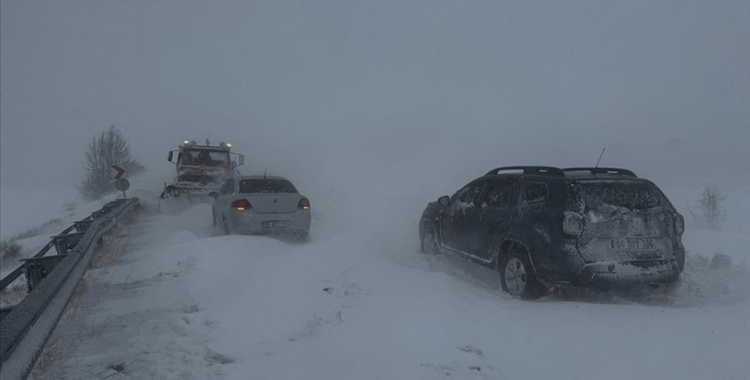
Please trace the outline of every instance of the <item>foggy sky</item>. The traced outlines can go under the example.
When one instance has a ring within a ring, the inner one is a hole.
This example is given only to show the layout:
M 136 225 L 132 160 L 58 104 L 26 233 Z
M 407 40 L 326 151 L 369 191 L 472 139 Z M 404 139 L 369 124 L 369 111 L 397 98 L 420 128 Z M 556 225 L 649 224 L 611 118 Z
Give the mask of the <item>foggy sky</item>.
M 80 181 L 86 142 L 113 123 L 128 137 L 134 154 L 150 169 L 150 178 L 171 181 L 174 166 L 166 162 L 166 154 L 184 139 L 232 141 L 237 152 L 246 154 L 245 173 L 268 171 L 301 179 L 310 187 L 351 189 L 378 184 L 453 189 L 496 166 L 532 164 L 563 166 L 594 165 L 603 147 L 608 147 L 601 165 L 628 167 L 657 181 L 693 185 L 708 179 L 738 187 L 750 185 L 750 3 L 746 1 L 584 1 L 560 2 L 404 0 L 396 1 L 48 1 L 2 0 L 0 12 L 0 88 L 0 175 L 3 188 L 50 182 L 70 188 Z

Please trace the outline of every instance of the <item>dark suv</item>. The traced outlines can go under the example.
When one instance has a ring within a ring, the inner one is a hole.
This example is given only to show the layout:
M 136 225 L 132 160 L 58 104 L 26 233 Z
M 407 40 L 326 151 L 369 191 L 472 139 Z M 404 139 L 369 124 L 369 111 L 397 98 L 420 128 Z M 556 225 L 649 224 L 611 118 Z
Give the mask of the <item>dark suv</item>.
M 497 168 L 465 185 L 451 197 L 444 196 L 428 204 L 422 215 L 419 231 L 422 251 L 430 253 L 453 253 L 499 271 L 503 289 L 513 295 L 525 298 L 537 298 L 556 285 L 625 286 L 643 284 L 669 284 L 677 280 L 684 266 L 685 252 L 681 239 L 684 228 L 684 220 L 657 186 L 650 181 L 639 178 L 630 170 L 610 168 L 568 168 L 520 166 Z

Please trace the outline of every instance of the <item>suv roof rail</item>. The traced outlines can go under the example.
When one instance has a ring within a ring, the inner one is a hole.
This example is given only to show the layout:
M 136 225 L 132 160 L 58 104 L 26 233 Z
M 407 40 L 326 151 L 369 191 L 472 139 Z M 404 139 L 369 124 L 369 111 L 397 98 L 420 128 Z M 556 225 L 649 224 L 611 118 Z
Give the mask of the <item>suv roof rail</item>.
M 561 170 L 564 172 L 589 172 L 594 175 L 599 174 L 611 174 L 628 176 L 633 177 L 637 177 L 633 171 L 627 169 L 617 168 L 591 167 L 576 167 L 574 168 L 565 168 Z
M 524 174 L 533 174 L 555 176 L 560 177 L 564 177 L 564 173 L 562 169 L 556 167 L 540 166 L 513 166 L 509 167 L 502 167 L 494 169 L 490 171 L 484 175 L 495 175 L 502 171 L 518 170 L 522 170 Z

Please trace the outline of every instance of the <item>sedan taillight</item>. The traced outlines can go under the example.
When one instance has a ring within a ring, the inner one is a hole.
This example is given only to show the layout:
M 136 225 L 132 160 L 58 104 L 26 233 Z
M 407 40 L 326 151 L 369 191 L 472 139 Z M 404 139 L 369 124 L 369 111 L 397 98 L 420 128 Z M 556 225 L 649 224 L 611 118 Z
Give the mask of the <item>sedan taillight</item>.
M 308 199 L 306 198 L 301 198 L 299 202 L 298 203 L 298 208 L 305 210 L 309 209 L 310 207 L 310 203 Z
M 563 231 L 567 234 L 573 236 L 578 236 L 582 233 L 583 227 L 583 218 L 579 214 L 570 212 L 566 212 L 564 217 L 563 224 Z
M 246 209 L 251 209 L 252 207 L 251 203 L 245 199 L 235 200 L 231 205 L 231 207 L 239 211 L 243 211 Z

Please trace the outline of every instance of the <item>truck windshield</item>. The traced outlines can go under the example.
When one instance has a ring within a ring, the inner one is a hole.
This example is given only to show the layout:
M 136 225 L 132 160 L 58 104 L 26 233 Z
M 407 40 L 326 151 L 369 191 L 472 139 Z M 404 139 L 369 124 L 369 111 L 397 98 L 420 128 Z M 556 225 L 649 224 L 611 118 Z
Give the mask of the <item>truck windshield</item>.
M 229 153 L 224 151 L 196 150 L 190 150 L 182 152 L 181 156 L 181 163 L 187 165 L 219 166 L 226 166 L 229 162 Z

